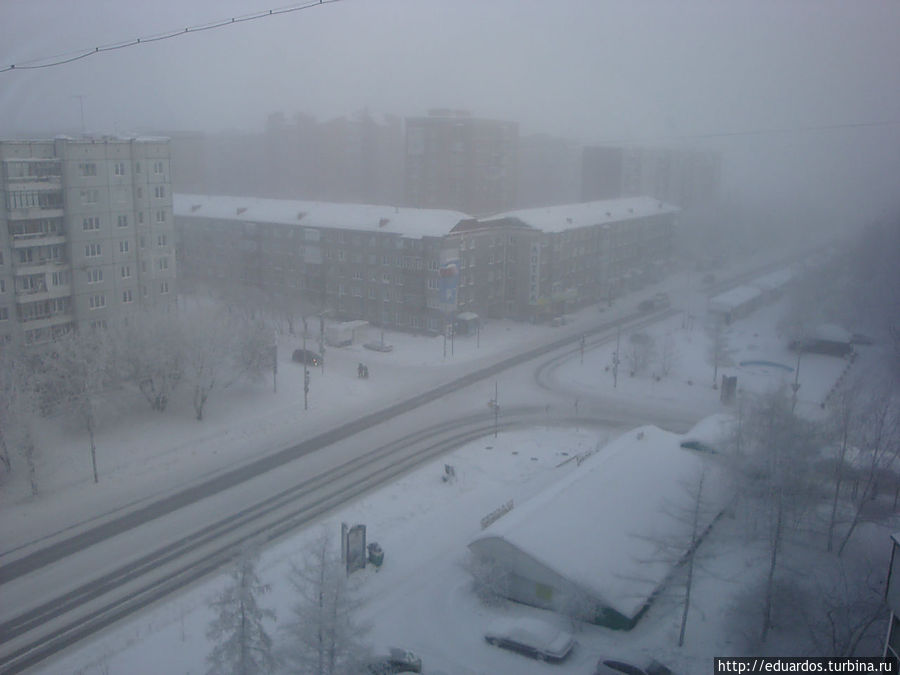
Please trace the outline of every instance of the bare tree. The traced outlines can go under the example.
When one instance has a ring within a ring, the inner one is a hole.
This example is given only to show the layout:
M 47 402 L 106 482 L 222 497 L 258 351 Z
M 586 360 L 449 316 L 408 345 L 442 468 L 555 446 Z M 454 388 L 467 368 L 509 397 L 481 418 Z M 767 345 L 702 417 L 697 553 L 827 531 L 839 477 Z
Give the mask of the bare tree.
M 257 599 L 270 591 L 270 586 L 260 581 L 255 570 L 257 556 L 254 550 L 247 548 L 242 551 L 232 569 L 230 584 L 211 602 L 211 608 L 217 613 L 207 631 L 207 638 L 216 644 L 206 659 L 210 665 L 209 675 L 262 675 L 275 672 L 277 664 L 272 652 L 272 641 L 264 627 L 265 619 L 274 620 L 276 615 L 272 610 L 261 608 Z
M 759 509 L 766 532 L 769 559 L 767 564 L 763 598 L 761 641 L 765 642 L 772 624 L 773 607 L 776 579 L 782 549 L 789 534 L 796 530 L 803 517 L 818 498 L 818 487 L 813 476 L 812 463 L 818 450 L 815 426 L 793 415 L 788 397 L 783 389 L 760 397 L 748 413 L 741 426 L 742 439 L 740 444 L 744 451 L 736 460 L 741 482 L 752 505 Z
M 630 373 L 633 375 L 641 373 L 646 369 L 653 359 L 655 351 L 655 341 L 649 334 L 642 332 L 637 332 L 630 335 L 628 339 L 628 344 L 625 354 L 625 359 L 628 364 Z
M 357 622 L 355 615 L 361 603 L 340 559 L 333 550 L 326 532 L 322 531 L 310 546 L 300 564 L 293 564 L 289 580 L 299 597 L 293 608 L 294 618 L 284 628 L 286 640 L 283 651 L 284 659 L 292 672 L 314 675 L 349 675 L 358 671 L 368 652 L 361 639 L 369 628 Z
M 860 452 L 856 462 L 859 472 L 858 485 L 851 496 L 850 501 L 852 514 L 850 524 L 838 548 L 838 556 L 842 555 L 856 528 L 864 520 L 883 515 L 875 501 L 878 495 L 879 482 L 893 467 L 900 453 L 900 400 L 893 391 L 877 393 L 868 404 L 860 418 L 856 444 Z
M 675 570 L 682 570 L 684 575 L 678 600 L 681 606 L 681 614 L 678 643 L 679 647 L 683 646 L 689 618 L 695 571 L 700 565 L 701 560 L 700 545 L 723 511 L 724 504 L 715 504 L 710 497 L 710 478 L 704 465 L 693 479 L 683 482 L 684 500 L 676 504 L 667 504 L 665 510 L 666 534 L 652 537 L 642 537 L 654 546 L 653 557 L 640 562 L 655 564 L 663 563 Z M 673 592 L 674 573 L 666 583 Z
M 660 372 L 663 377 L 667 377 L 678 363 L 679 356 L 674 336 L 669 332 L 665 337 L 659 351 L 659 358 Z
M 709 359 L 714 368 L 713 381 L 713 388 L 717 388 L 718 384 L 718 371 L 720 367 L 731 364 L 730 358 L 732 351 L 729 345 L 724 323 L 720 319 L 713 318 L 707 328 L 710 341 L 708 351 Z
M 839 445 L 838 454 L 834 462 L 832 503 L 827 532 L 827 549 L 830 553 L 833 549 L 835 528 L 837 521 L 838 511 L 841 489 L 847 470 L 846 462 L 848 449 L 857 419 L 861 393 L 858 387 L 841 387 L 829 403 L 830 413 L 829 420 L 831 433 Z

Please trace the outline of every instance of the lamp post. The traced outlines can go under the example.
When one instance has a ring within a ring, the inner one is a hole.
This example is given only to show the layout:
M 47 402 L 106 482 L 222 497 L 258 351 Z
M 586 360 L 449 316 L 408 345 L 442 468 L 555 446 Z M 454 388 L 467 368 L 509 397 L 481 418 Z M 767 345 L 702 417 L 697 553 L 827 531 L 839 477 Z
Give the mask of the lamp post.
M 798 399 L 798 391 L 800 387 L 799 379 L 800 363 L 800 359 L 802 354 L 802 350 L 798 348 L 797 363 L 795 370 L 795 381 L 791 384 L 792 392 L 792 413 L 794 412 Z

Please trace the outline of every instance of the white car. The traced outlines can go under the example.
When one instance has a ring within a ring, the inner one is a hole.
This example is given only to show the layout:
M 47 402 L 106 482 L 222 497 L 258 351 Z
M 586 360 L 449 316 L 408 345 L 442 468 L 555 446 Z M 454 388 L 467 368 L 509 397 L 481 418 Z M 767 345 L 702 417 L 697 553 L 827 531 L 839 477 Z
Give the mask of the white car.
M 556 662 L 564 660 L 572 650 L 575 644 L 574 636 L 569 632 L 541 619 L 528 617 L 498 619 L 492 622 L 485 633 L 485 640 L 490 644 L 517 652 L 526 656 L 540 660 Z

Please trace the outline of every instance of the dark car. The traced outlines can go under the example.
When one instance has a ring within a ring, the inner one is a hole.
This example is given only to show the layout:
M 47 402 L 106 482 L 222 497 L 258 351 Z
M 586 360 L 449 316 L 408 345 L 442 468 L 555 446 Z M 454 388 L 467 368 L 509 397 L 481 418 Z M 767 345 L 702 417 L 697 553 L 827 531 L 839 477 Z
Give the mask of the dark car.
M 674 675 L 669 668 L 653 659 L 649 665 L 643 668 L 621 661 L 609 659 L 601 659 L 597 664 L 593 675 Z
M 295 349 L 292 355 L 292 361 L 299 363 L 305 363 L 312 366 L 319 366 L 322 362 L 322 357 L 313 351 L 301 349 Z
M 529 617 L 520 618 L 503 618 L 492 622 L 485 634 L 485 640 L 490 644 L 517 652 L 525 656 L 544 661 L 559 662 L 565 659 L 576 645 L 572 634 L 545 621 Z
M 413 672 L 418 673 L 422 672 L 422 659 L 412 652 L 398 648 L 390 648 L 387 654 L 383 655 L 379 655 L 370 660 L 366 665 L 368 673 L 372 675 L 393 675 L 399 673 Z

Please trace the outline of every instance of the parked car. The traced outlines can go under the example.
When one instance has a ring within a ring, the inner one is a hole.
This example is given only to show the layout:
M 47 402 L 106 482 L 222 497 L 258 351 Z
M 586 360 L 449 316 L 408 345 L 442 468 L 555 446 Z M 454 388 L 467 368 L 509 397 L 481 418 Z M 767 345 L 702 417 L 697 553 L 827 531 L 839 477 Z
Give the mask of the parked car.
M 377 656 L 371 659 L 367 664 L 368 673 L 372 675 L 393 675 L 399 673 L 413 672 L 418 673 L 422 673 L 422 662 L 421 658 L 412 652 L 404 649 L 396 648 L 389 648 L 387 654 Z
M 600 659 L 597 664 L 593 675 L 674 675 L 668 667 L 653 659 L 644 669 L 626 662 L 610 659 Z
M 559 662 L 565 659 L 573 649 L 575 641 L 571 633 L 543 620 L 529 617 L 498 619 L 490 624 L 485 634 L 485 640 L 490 644 L 517 652 L 528 657 L 553 662 Z
M 318 366 L 322 364 L 322 357 L 313 351 L 301 349 L 295 349 L 292 355 L 292 361 L 299 363 L 305 363 L 312 366 Z

